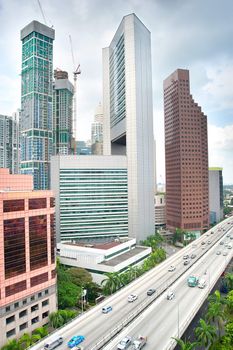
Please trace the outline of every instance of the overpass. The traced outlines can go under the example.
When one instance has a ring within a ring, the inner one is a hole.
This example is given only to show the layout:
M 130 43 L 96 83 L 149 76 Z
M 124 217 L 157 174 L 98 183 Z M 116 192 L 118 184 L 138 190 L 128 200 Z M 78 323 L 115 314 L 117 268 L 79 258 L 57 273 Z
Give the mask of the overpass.
M 86 336 L 83 345 L 85 350 L 96 350 L 103 349 L 107 350 L 116 349 L 118 343 L 125 335 L 129 335 L 133 338 L 137 338 L 139 334 L 145 335 L 149 338 L 145 349 L 152 350 L 156 349 L 163 350 L 169 350 L 175 348 L 175 341 L 170 337 L 180 337 L 188 326 L 232 258 L 233 254 L 233 249 L 229 249 L 219 243 L 233 242 L 233 218 L 228 218 L 204 234 L 194 242 L 167 259 L 159 265 L 106 299 L 98 305 L 53 333 L 63 336 L 65 342 L 56 349 L 60 350 L 67 349 L 67 342 L 72 336 L 80 334 Z M 188 276 L 192 274 L 202 276 L 206 272 L 207 286 L 203 289 L 188 287 L 186 281 Z M 197 255 L 185 267 L 183 256 L 187 254 Z M 132 303 L 128 303 L 127 298 L 130 293 L 138 294 L 138 299 Z M 107 314 L 102 314 L 101 308 L 110 304 L 114 310 Z M 170 288 L 175 294 L 175 298 L 171 300 L 166 300 L 167 292 Z M 33 350 L 41 349 L 45 343 L 45 339 L 32 347 Z M 146 292 L 150 288 L 155 288 L 156 292 L 151 296 L 147 296 Z M 167 272 L 171 265 L 177 268 L 172 272 Z M 227 255 L 222 255 L 223 251 L 227 251 Z M 221 254 L 217 255 L 218 250 Z

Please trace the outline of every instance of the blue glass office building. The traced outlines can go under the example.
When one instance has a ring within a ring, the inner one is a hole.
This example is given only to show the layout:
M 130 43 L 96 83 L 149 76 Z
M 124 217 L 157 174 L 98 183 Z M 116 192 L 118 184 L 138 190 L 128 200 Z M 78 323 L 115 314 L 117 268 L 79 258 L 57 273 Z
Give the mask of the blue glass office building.
M 22 52 L 21 108 L 22 110 L 20 126 L 21 133 L 20 137 L 21 149 L 21 173 L 26 174 L 32 174 L 34 179 L 34 189 L 46 189 L 50 187 L 50 158 L 52 154 L 52 145 L 53 141 L 52 128 L 52 104 L 53 90 L 52 86 L 53 64 L 53 42 L 55 34 L 54 30 L 36 21 L 33 21 L 21 30 Z

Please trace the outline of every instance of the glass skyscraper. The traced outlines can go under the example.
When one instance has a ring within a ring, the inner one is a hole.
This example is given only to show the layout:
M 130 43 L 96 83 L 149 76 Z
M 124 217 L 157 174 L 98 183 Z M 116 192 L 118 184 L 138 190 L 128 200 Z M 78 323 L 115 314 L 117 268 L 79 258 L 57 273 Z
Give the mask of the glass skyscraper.
M 34 189 L 46 189 L 50 187 L 50 159 L 52 152 L 53 141 L 52 120 L 52 99 L 53 89 L 52 85 L 53 65 L 53 42 L 55 34 L 54 30 L 36 21 L 33 21 L 21 30 L 22 50 L 22 70 L 21 74 L 22 78 L 21 91 L 21 108 L 22 110 L 20 128 L 21 132 L 21 173 L 26 174 L 32 174 L 34 179 Z

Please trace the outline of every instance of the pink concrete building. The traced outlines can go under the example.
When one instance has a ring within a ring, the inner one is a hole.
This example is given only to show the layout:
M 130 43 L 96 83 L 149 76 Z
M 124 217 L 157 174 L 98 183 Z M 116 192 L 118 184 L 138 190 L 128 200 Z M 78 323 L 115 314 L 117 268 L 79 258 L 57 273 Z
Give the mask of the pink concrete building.
M 1 329 L 0 346 L 2 346 L 10 339 L 19 337 L 26 332 L 30 333 L 35 329 L 47 323 L 49 313 L 56 310 L 57 305 L 56 298 L 55 229 L 55 216 L 54 200 L 52 191 L 33 191 L 33 180 L 31 175 L 10 175 L 8 169 L 0 169 L 0 325 Z

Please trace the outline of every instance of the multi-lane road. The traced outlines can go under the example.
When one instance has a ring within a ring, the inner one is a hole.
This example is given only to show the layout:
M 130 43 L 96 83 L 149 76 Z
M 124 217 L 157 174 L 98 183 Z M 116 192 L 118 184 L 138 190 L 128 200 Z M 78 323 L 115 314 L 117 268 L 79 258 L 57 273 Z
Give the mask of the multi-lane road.
M 228 219 L 213 228 L 213 235 L 210 230 L 193 243 L 167 259 L 158 266 L 151 270 L 98 305 L 59 330 L 57 333 L 62 335 L 64 339 L 63 344 L 59 346 L 58 350 L 67 349 L 67 342 L 74 335 L 85 335 L 85 340 L 82 344 L 84 348 L 90 350 L 104 349 L 109 350 L 117 348 L 117 344 L 125 335 L 129 335 L 133 338 L 137 338 L 139 334 L 145 335 L 149 338 L 145 349 L 153 349 L 163 350 L 172 349 L 175 343 L 171 343 L 171 336 L 181 336 L 190 321 L 207 296 L 210 289 L 215 283 L 233 256 L 233 249 L 229 249 L 223 245 L 220 245 L 220 241 L 233 243 L 233 219 Z M 208 285 L 203 289 L 188 287 L 186 281 L 189 274 L 205 275 Z M 138 294 L 138 299 L 131 303 L 126 300 L 130 293 Z M 183 256 L 195 254 L 195 258 L 191 259 L 189 264 L 185 266 Z M 175 295 L 174 299 L 166 300 L 167 291 L 172 289 Z M 112 311 L 107 314 L 101 312 L 103 306 L 112 306 Z M 148 288 L 156 288 L 156 293 L 151 296 L 147 296 Z M 44 340 L 33 347 L 33 350 L 41 349 L 46 340 Z M 176 269 L 172 272 L 167 271 L 172 264 Z M 223 256 L 223 251 L 227 251 L 227 255 Z M 217 255 L 218 250 L 221 254 Z

